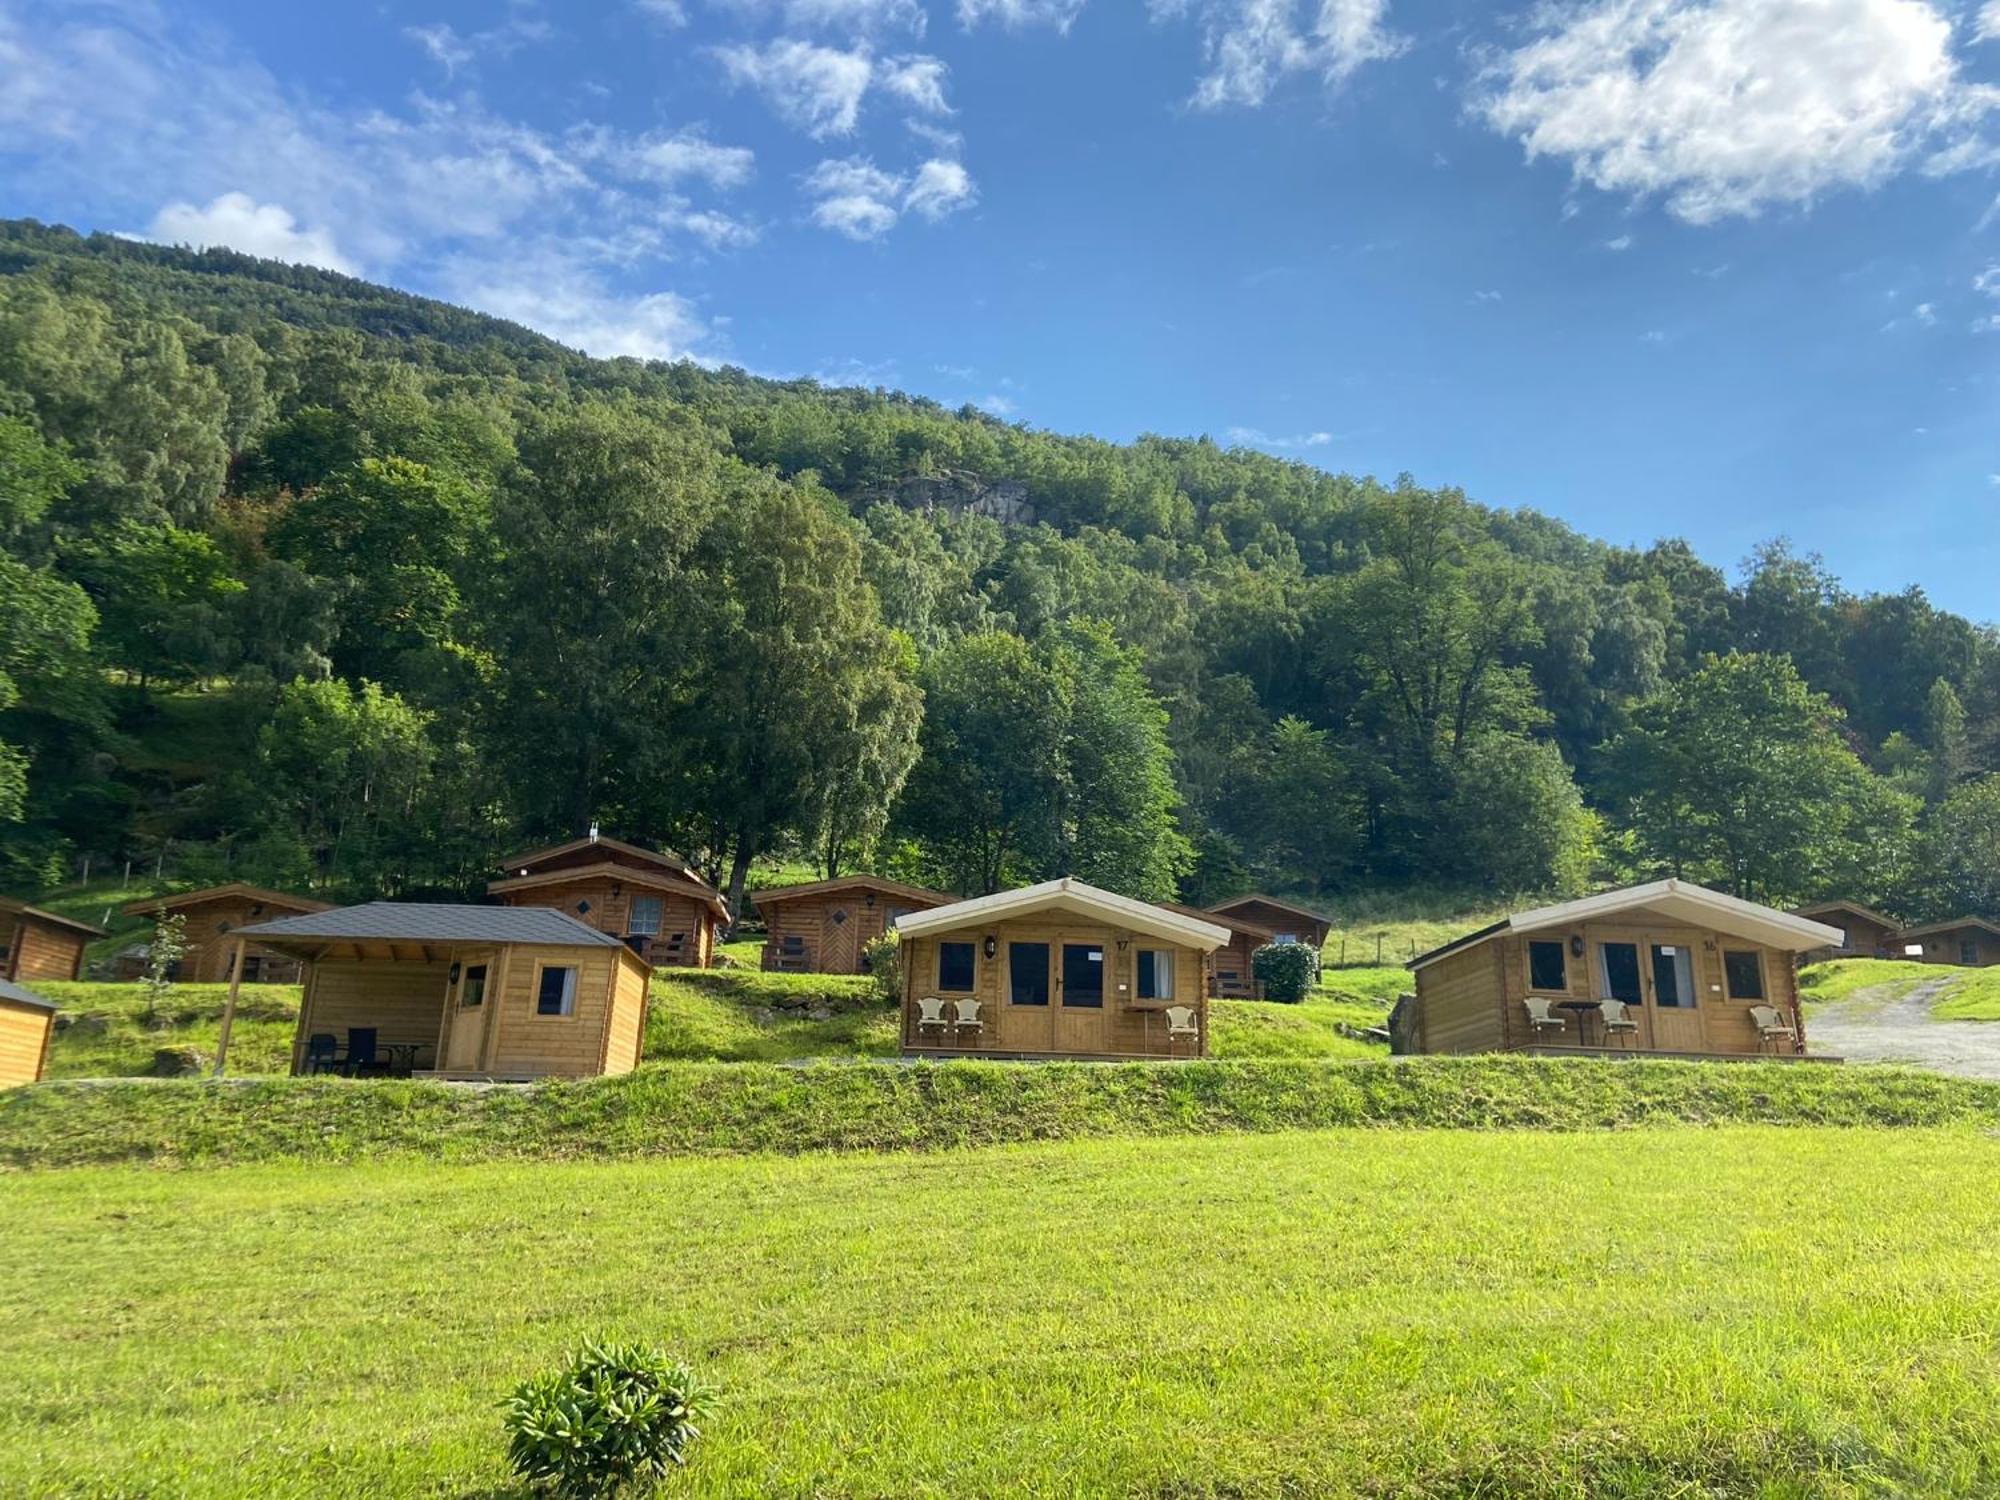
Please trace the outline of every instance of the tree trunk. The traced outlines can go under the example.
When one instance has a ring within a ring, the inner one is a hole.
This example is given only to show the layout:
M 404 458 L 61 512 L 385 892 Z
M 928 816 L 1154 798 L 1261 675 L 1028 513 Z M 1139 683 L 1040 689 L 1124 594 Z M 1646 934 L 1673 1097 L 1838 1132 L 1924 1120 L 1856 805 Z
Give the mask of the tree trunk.
M 743 892 L 748 870 L 756 851 L 757 837 L 749 828 L 738 829 L 734 854 L 732 859 L 727 896 L 732 934 L 735 924 L 740 920 L 743 908 Z

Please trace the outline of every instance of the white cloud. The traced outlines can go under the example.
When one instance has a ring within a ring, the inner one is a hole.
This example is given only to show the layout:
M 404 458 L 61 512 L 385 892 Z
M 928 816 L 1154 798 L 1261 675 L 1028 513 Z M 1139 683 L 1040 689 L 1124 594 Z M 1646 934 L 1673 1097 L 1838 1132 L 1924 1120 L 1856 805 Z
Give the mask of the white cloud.
M 1261 105 L 1286 78 L 1295 74 L 1315 76 L 1328 88 L 1338 87 L 1365 63 L 1399 56 L 1408 43 L 1386 27 L 1387 0 L 1292 0 L 1204 0 L 1191 7 L 1186 0 L 1155 0 L 1150 9 L 1155 22 L 1176 19 L 1193 9 L 1200 22 L 1205 71 L 1198 81 L 1190 102 L 1203 109 Z
M 873 76 L 874 63 L 866 49 L 842 50 L 784 38 L 759 48 L 748 44 L 723 47 L 716 52 L 731 82 L 756 88 L 783 119 L 817 138 L 854 132 L 861 102 Z
M 1474 291 L 1470 300 L 1475 304 L 1497 303 L 1503 300 L 1503 294 L 1498 290 L 1484 289 Z
M 811 214 L 815 223 L 857 240 L 875 239 L 895 226 L 900 216 L 899 204 L 904 186 L 902 178 L 881 170 L 866 158 L 854 157 L 843 161 L 823 160 L 806 179 L 806 191 L 818 199 Z
M 926 29 L 927 17 L 920 0 L 784 0 L 782 11 L 788 26 L 834 31 L 853 36 L 871 36 L 899 29 L 920 37 Z
M 1936 315 L 1934 305 L 1928 302 L 1916 304 L 1913 310 L 1913 316 L 1917 322 L 1925 326 L 1935 325 Z
M 1634 244 L 1634 237 L 1627 233 L 1603 241 L 1603 248 L 1612 252 L 1622 252 L 1628 250 Z
M 754 172 L 754 153 L 748 148 L 719 145 L 708 140 L 700 132 L 686 131 L 666 136 L 644 138 L 631 144 L 630 161 L 637 174 L 669 187 L 690 179 L 700 179 L 719 189 L 733 189 L 746 183 Z
M 1472 107 L 1492 129 L 1522 142 L 1529 157 L 1552 156 L 1569 162 L 1577 179 L 1603 191 L 1664 198 L 1670 211 L 1694 224 L 1758 212 L 1769 203 L 1805 203 L 1833 188 L 1875 186 L 1928 150 L 1927 171 L 1976 165 L 1983 149 L 1970 131 L 2000 93 L 1962 80 L 1951 52 L 1951 22 L 1927 0 L 1588 0 L 1544 10 L 1537 35 L 1484 70 Z
M 403 34 L 421 47 L 430 58 L 444 68 L 448 76 L 473 59 L 473 53 L 471 48 L 448 23 L 439 22 L 431 25 L 406 27 Z
M 2000 39 L 2000 0 L 1986 0 L 1977 14 L 1974 31 L 1974 39 L 1981 42 Z
M 925 55 L 909 55 L 885 60 L 878 68 L 877 76 L 880 86 L 922 112 L 933 114 L 950 114 L 951 110 L 945 98 L 944 88 L 947 67 L 939 58 Z
M 1331 445 L 1334 436 L 1328 431 L 1314 431 L 1286 436 L 1273 436 L 1258 428 L 1245 426 L 1230 426 L 1224 434 L 1231 444 L 1277 450 L 1309 449 Z
M 976 191 L 969 175 L 961 163 L 953 160 L 933 159 L 922 163 L 911 182 L 905 196 L 905 207 L 934 222 L 971 204 L 976 200 Z
M 352 274 L 357 268 L 337 250 L 332 234 L 324 228 L 300 229 L 290 212 L 278 204 L 260 204 L 245 193 L 231 192 L 218 196 L 203 209 L 189 202 L 173 202 L 161 208 L 150 223 L 148 238 L 170 244 L 184 244 L 198 248 L 225 247 L 241 253 Z
M 1066 34 L 1084 7 L 1085 0 L 958 0 L 956 12 L 962 26 L 970 30 L 984 21 L 991 20 L 1009 29 L 1023 29 L 1040 26 L 1048 26 Z
M 1640 335 L 1640 341 L 1649 344 L 1663 344 L 1667 342 L 1668 336 L 1662 329 L 1648 329 Z
M 625 298 L 610 295 L 596 279 L 553 264 L 532 278 L 514 276 L 515 266 L 466 267 L 455 294 L 483 311 L 529 326 L 563 343 L 598 357 L 670 360 L 689 356 L 704 346 L 709 330 L 686 299 L 668 291 Z
M 632 0 L 633 7 L 644 17 L 655 24 L 668 29 L 678 29 L 689 23 L 686 11 L 680 0 Z
M 527 43 L 544 40 L 553 33 L 549 24 L 529 15 L 518 14 L 494 27 L 463 37 L 450 23 L 440 22 L 404 28 L 404 34 L 445 70 L 448 78 L 483 54 L 508 56 Z
M 933 222 L 971 205 L 978 195 L 970 177 L 959 162 L 942 159 L 927 160 L 910 177 L 886 171 L 867 158 L 857 156 L 841 160 L 823 160 L 805 180 L 805 191 L 816 200 L 812 212 L 813 222 L 856 240 L 874 240 L 894 228 L 904 212 L 913 212 Z

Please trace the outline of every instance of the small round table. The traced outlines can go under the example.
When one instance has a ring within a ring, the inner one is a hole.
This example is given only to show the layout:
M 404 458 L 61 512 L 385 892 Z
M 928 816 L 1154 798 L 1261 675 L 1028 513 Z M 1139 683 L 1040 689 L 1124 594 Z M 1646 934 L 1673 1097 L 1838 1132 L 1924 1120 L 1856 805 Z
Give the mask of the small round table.
M 1602 1014 L 1598 1001 L 1572 1000 L 1557 1001 L 1557 1007 L 1570 1012 L 1575 1016 L 1578 1033 L 1578 1046 L 1588 1046 L 1588 1025 L 1590 1016 Z

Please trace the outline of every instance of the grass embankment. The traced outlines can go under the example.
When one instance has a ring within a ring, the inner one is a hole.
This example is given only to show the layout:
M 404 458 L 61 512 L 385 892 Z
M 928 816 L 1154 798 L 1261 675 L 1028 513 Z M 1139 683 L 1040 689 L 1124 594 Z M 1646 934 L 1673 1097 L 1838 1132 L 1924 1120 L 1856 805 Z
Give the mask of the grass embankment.
M 37 983 L 34 990 L 60 1006 L 59 1024 L 49 1051 L 50 1078 L 136 1077 L 151 1073 L 158 1049 L 192 1048 L 205 1063 L 213 1063 L 229 987 L 219 984 L 178 984 L 161 1012 L 151 1023 L 145 1015 L 144 987 L 135 983 Z M 300 994 L 298 985 L 243 985 L 231 1037 L 230 1072 L 237 1074 L 282 1074 L 289 1069 Z
M 1964 1130 L 1889 1134 L 1763 1128 L 1558 1136 L 1343 1132 L 1180 1141 L 1047 1144 L 954 1155 L 435 1168 L 379 1162 L 334 1172 L 287 1166 L 180 1175 L 88 1170 L 0 1180 L 0 1356 L 12 1393 L 0 1407 L 0 1492 L 19 1494 L 509 1495 L 497 1404 L 516 1381 L 601 1330 L 655 1340 L 689 1357 L 728 1398 L 668 1492 L 676 1495 L 1621 1496 L 1990 1495 L 2000 1446 L 2000 1275 L 1990 1250 L 2000 1235 L 2000 1140 Z
M 1844 959 L 1807 966 L 1800 973 L 1800 996 L 1811 1005 L 1847 999 L 1863 991 L 1876 991 L 1885 1003 L 1900 999 L 1921 983 L 1945 983 L 1931 1014 L 1935 1020 L 2000 1021 L 2000 967 L 1966 968 L 1906 960 Z
M 2000 966 L 1962 970 L 1933 1011 L 1933 1017 L 1943 1020 L 2000 1021 Z
M 1394 967 L 1400 989 L 1409 989 L 1411 976 L 1399 967 L 1409 959 L 1492 923 L 1511 909 L 1526 909 L 1541 904 L 1538 897 L 1501 905 L 1470 903 L 1462 896 L 1401 892 L 1373 901 L 1364 896 L 1337 899 L 1331 904 L 1334 920 L 1322 958 L 1329 968 L 1366 967 L 1386 970 Z M 1315 904 L 1308 899 L 1299 903 L 1310 908 Z
M 1540 1059 L 1494 1057 L 1339 1063 L 1316 1060 L 1156 1064 L 860 1063 L 793 1067 L 762 1064 L 652 1064 L 624 1077 L 483 1090 L 425 1082 L 332 1079 L 54 1083 L 0 1092 L 0 1167 L 22 1170 L 132 1161 L 171 1166 L 282 1160 L 358 1161 L 395 1153 L 458 1161 L 833 1151 L 927 1151 L 1045 1139 L 1188 1135 L 1362 1126 L 1575 1131 L 1671 1122 L 1913 1126 L 1965 1122 L 2000 1126 L 2000 1085 L 1901 1069 Z

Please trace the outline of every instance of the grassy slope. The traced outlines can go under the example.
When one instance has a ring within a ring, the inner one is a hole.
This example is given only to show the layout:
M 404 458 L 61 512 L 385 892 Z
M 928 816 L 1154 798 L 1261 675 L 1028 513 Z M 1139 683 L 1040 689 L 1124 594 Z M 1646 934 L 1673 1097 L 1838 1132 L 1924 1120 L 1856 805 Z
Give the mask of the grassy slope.
M 192 1047 L 210 1062 L 215 1054 L 227 985 L 177 985 L 156 1028 L 143 1020 L 144 990 L 136 983 L 39 983 L 36 990 L 69 1014 L 72 1023 L 58 1030 L 50 1047 L 49 1077 L 58 1078 L 141 1076 L 150 1071 L 157 1048 Z M 300 991 L 297 985 L 244 985 L 231 1041 L 231 1072 L 245 1075 L 282 1073 L 288 1070 Z
M 1875 1133 L 1765 1129 L 1549 1136 L 1358 1132 L 1014 1147 L 967 1155 L 434 1168 L 385 1162 L 334 1172 L 276 1166 L 178 1176 L 92 1170 L 0 1180 L 0 1255 L 7 1265 L 0 1347 L 12 1394 L 0 1407 L 0 1493 L 367 1496 L 506 1495 L 497 1404 L 514 1382 L 599 1330 L 642 1336 L 684 1353 L 724 1387 L 728 1400 L 669 1493 L 689 1495 L 1545 1496 L 1991 1494 L 2000 1444 L 2000 1377 L 1990 1335 L 1999 1320 L 2000 1142 L 1974 1131 Z
M 653 1064 L 620 1078 L 478 1090 L 433 1083 L 320 1079 L 207 1082 L 50 1083 L 0 1092 L 0 1170 L 136 1161 L 172 1165 L 280 1160 L 355 1161 L 402 1153 L 448 1161 L 729 1154 L 764 1151 L 926 1151 L 1044 1139 L 1190 1135 L 1354 1126 L 1580 1130 L 1663 1122 L 1912 1126 L 1966 1122 L 2000 1127 L 2000 1085 L 1894 1068 L 1546 1060 L 1493 1057 L 1330 1062 L 1317 1059 L 1157 1064 L 859 1063 L 799 1067 L 762 1064 Z
M 1931 1014 L 1941 1020 L 2000 1021 L 2000 967 L 1978 969 L 1922 963 L 1908 960 L 1848 959 L 1807 966 L 1800 974 L 1801 995 L 1810 1003 L 1824 1003 L 1846 998 L 1863 989 L 1880 989 L 1885 999 L 1897 999 L 1919 984 L 1943 980 L 1949 983 Z
M 1932 1013 L 1938 1019 L 1985 1021 L 2000 1021 L 2000 967 L 1960 970 L 1960 977 Z

